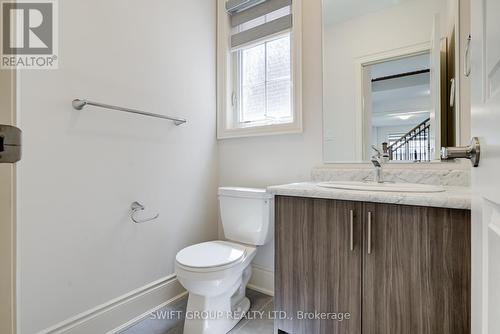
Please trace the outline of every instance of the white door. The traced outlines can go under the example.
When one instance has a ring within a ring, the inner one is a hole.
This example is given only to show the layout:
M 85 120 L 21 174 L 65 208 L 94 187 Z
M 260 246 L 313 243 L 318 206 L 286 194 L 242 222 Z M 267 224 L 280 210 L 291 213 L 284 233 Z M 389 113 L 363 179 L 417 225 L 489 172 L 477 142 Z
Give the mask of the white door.
M 14 183 L 15 173 L 15 166 L 12 164 L 4 164 L 0 163 L 0 333 L 15 333 L 15 257 L 15 196 Z M 14 101 L 14 80 L 15 72 L 6 70 L 0 70 L 0 124 L 10 125 L 14 125 L 15 116 Z
M 439 160 L 440 156 L 441 140 L 441 49 L 440 26 L 440 18 L 439 14 L 435 14 L 431 38 L 430 67 L 431 92 L 432 104 L 432 108 L 430 114 L 430 136 L 431 154 L 432 160 L 435 159 Z
M 473 0 L 471 4 L 471 32 L 472 36 L 471 47 L 472 105 L 472 134 L 479 137 L 481 141 L 481 159 L 479 168 L 474 168 L 472 175 L 473 198 L 472 227 L 472 334 L 500 334 L 500 0 Z

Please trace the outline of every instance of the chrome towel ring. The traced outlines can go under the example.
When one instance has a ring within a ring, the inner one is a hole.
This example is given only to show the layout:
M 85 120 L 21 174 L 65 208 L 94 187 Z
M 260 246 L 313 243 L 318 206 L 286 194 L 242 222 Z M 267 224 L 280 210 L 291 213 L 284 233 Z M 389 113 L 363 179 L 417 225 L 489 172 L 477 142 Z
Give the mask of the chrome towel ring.
M 140 211 L 144 211 L 145 209 L 145 207 L 143 205 L 136 201 L 131 204 L 131 210 L 130 217 L 133 222 L 137 224 L 145 223 L 150 221 L 157 220 L 155 219 L 159 218 L 159 214 L 157 214 L 153 217 L 146 219 L 142 219 L 142 220 L 135 218 L 136 213 Z

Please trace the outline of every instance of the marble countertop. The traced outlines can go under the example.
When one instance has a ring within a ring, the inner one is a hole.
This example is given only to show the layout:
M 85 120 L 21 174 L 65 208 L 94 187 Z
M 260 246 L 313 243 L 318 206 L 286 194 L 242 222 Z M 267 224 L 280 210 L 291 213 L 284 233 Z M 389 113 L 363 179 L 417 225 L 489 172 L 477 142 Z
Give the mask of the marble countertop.
M 358 191 L 327 188 L 318 186 L 316 182 L 304 182 L 302 183 L 295 183 L 268 187 L 268 191 L 275 195 L 302 197 L 330 199 L 379 203 L 434 207 L 461 209 L 471 209 L 471 191 L 469 187 L 445 186 L 446 191 L 438 193 L 400 193 L 390 192 Z

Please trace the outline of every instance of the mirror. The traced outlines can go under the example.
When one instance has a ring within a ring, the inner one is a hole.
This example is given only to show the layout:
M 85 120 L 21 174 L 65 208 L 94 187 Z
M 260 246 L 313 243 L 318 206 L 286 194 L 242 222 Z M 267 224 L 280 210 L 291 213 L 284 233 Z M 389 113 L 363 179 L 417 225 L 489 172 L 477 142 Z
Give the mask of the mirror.
M 458 24 L 458 0 L 323 0 L 323 118 L 324 122 L 323 141 L 324 163 L 369 161 L 374 152 L 372 146 L 386 150 L 392 162 L 426 162 L 438 159 L 441 146 L 454 146 L 459 136 L 455 125 L 459 119 L 457 103 L 458 99 L 457 83 L 458 73 L 455 47 L 457 43 L 455 31 Z

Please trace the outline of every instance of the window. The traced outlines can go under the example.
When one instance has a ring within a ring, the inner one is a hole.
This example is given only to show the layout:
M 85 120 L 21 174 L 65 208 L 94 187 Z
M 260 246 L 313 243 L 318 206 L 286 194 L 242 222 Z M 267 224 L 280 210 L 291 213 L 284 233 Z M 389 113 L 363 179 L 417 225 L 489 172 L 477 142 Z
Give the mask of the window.
M 298 132 L 302 131 L 300 108 L 301 101 L 300 82 L 300 64 L 299 49 L 300 41 L 296 21 L 298 1 L 280 0 L 254 1 L 255 5 L 239 11 L 227 12 L 229 3 L 239 2 L 237 0 L 219 0 L 219 18 L 221 14 L 229 20 L 223 22 L 219 19 L 218 74 L 218 138 L 225 138 Z M 223 39 L 227 43 L 220 43 Z
M 389 133 L 387 136 L 387 141 L 389 146 L 393 145 L 395 143 L 399 140 L 406 134 L 404 133 L 401 132 L 397 133 Z
M 276 39 L 270 40 L 264 42 L 236 52 L 237 64 L 237 74 L 234 81 L 234 93 L 236 97 L 233 107 L 237 116 L 238 127 L 249 126 L 255 126 L 268 123 L 288 123 L 293 122 L 292 103 L 292 91 L 290 53 L 290 34 L 289 33 Z

